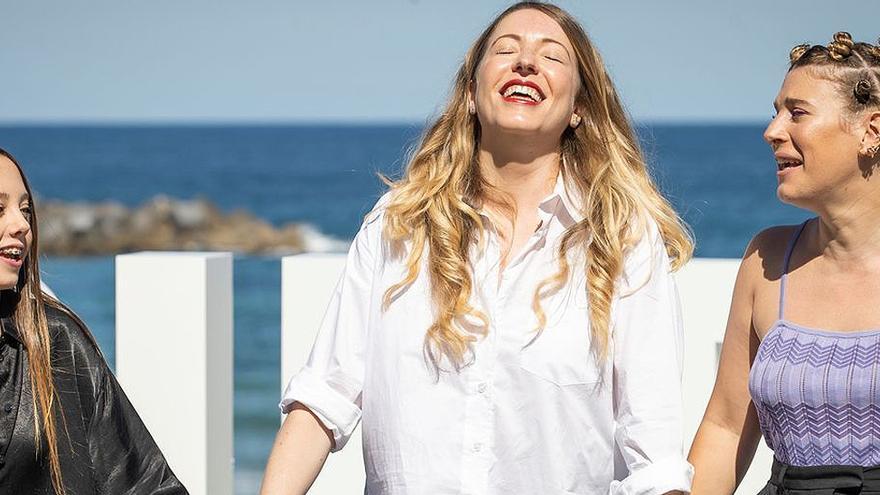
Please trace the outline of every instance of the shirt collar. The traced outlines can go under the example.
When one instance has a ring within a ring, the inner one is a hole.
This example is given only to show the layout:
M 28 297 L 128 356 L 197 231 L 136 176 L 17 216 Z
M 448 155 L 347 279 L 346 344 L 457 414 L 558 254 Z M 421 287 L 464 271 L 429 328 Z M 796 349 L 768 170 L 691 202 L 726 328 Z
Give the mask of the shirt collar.
M 13 317 L 6 317 L 2 319 L 2 335 L 8 338 L 12 338 L 15 342 L 21 343 L 21 339 L 14 321 Z
M 537 207 L 540 211 L 544 227 L 548 224 L 547 220 L 556 215 L 566 229 L 584 219 L 584 215 L 578 206 L 582 202 L 577 198 L 581 198 L 572 187 L 566 185 L 566 181 L 561 171 L 556 177 L 556 184 L 554 184 L 553 189 L 541 202 Z M 491 214 L 482 208 L 478 208 L 477 212 L 486 219 L 491 220 Z
M 540 210 L 550 216 L 556 215 L 563 223 L 566 228 L 581 221 L 584 217 L 580 209 L 577 205 L 582 202 L 578 200 L 579 196 L 572 187 L 566 185 L 566 181 L 561 171 L 557 176 L 555 185 L 553 190 L 539 205 Z
M 553 216 L 557 216 L 566 228 L 583 220 L 584 216 L 577 205 L 582 203 L 578 200 L 579 196 L 573 188 L 566 186 L 566 182 L 561 171 L 557 176 L 554 188 L 550 194 L 542 200 L 538 207 L 542 215 L 542 220 L 547 220 Z M 478 208 L 478 213 L 487 219 L 491 220 L 490 214 L 482 208 Z M 543 221 L 544 225 L 546 227 L 547 222 Z

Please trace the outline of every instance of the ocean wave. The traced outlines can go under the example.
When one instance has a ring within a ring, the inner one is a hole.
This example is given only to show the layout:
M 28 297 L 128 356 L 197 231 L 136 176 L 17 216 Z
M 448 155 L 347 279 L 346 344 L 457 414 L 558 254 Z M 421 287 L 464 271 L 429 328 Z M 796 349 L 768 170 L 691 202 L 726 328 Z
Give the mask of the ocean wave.
M 299 227 L 302 238 L 303 246 L 303 251 L 307 252 L 328 253 L 343 253 L 347 251 L 351 241 L 337 238 L 321 232 L 316 226 L 306 223 L 300 223 Z

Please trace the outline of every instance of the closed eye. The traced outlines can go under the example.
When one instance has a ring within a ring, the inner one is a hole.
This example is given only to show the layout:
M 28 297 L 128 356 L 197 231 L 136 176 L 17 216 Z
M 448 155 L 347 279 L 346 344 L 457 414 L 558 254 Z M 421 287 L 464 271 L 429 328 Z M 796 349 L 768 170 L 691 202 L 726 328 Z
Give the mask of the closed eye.
M 801 117 L 808 114 L 809 113 L 799 108 L 793 108 L 795 109 L 791 109 L 789 113 L 790 113 L 792 120 L 796 120 Z

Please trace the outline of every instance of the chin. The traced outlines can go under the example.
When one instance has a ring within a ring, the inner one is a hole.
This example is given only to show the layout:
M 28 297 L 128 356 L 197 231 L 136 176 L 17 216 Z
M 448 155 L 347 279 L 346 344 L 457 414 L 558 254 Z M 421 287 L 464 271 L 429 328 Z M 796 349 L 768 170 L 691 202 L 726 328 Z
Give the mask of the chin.
M 561 137 L 561 132 L 558 133 L 545 127 L 543 122 L 530 121 L 526 121 L 518 119 L 502 119 L 497 122 L 495 126 L 498 132 L 505 134 L 520 136 L 530 136 L 549 135 L 550 133 L 557 134 L 557 137 Z
M 810 205 L 812 205 L 811 196 L 795 189 L 791 187 L 785 187 L 785 185 L 780 185 L 777 189 L 777 196 L 780 201 L 786 204 L 808 210 L 813 211 Z
M 18 274 L 15 274 L 15 277 L 7 275 L 5 276 L 0 276 L 0 290 L 11 290 L 17 285 L 18 281 Z

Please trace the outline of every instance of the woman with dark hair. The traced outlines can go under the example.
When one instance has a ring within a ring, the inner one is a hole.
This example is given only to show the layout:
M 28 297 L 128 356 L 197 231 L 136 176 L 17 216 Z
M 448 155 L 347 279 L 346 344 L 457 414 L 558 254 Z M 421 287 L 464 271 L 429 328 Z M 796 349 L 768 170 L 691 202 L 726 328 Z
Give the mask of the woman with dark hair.
M 681 322 L 671 270 L 689 259 L 693 243 L 677 215 L 652 183 L 632 129 L 599 54 L 576 19 L 558 7 L 540 2 L 521 2 L 497 16 L 467 52 L 444 112 L 427 130 L 406 171 L 367 218 L 352 245 L 347 263 L 306 367 L 291 379 L 282 401 L 283 411 L 289 413 L 278 435 L 264 478 L 262 494 L 304 493 L 316 477 L 329 451 L 341 449 L 362 417 L 367 494 L 659 494 L 689 490 L 691 472 L 682 452 Z
M 829 45 L 799 45 L 790 52 L 790 67 L 774 104 L 777 113 L 763 135 L 777 159 L 778 196 L 782 201 L 814 212 L 817 216 L 800 225 L 774 227 L 757 234 L 747 249 L 737 278 L 715 387 L 689 457 L 696 470 L 693 494 L 732 494 L 748 468 L 761 435 L 775 454 L 770 479 L 761 494 L 822 495 L 845 494 L 880 494 L 880 253 L 880 178 L 876 175 L 880 158 L 880 47 L 867 43 L 854 43 L 849 33 L 839 32 Z
M 93 338 L 81 320 L 62 304 L 41 290 L 39 266 L 37 218 L 33 195 L 21 168 L 9 153 L 0 148 L 0 408 L 0 492 L 13 494 L 158 494 L 167 495 L 188 493 L 170 470 L 160 451 L 107 366 Z

